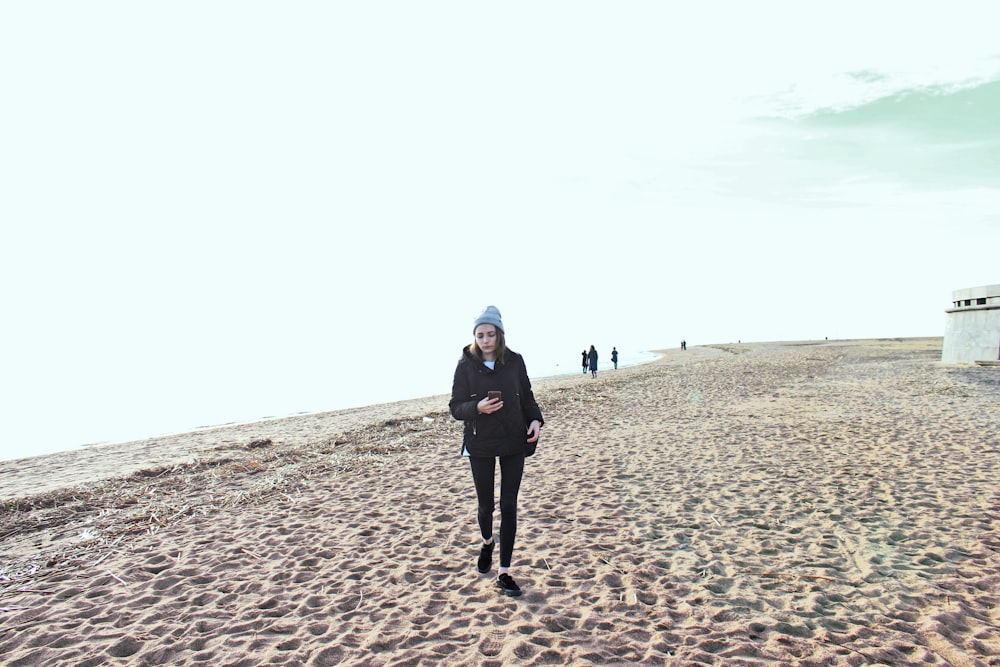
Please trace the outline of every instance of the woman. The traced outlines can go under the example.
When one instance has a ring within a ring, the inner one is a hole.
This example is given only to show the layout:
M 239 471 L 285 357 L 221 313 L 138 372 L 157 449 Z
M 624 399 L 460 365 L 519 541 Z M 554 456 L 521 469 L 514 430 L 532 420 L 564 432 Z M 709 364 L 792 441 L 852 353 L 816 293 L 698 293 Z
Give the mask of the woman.
M 591 373 L 592 378 L 596 378 L 598 366 L 598 354 L 594 346 L 591 344 L 589 352 L 589 366 Z
M 582 353 L 582 370 L 583 374 L 587 373 L 589 365 L 589 356 L 588 352 L 585 348 Z
M 488 306 L 474 322 L 473 343 L 464 349 L 456 368 L 449 407 L 454 418 L 464 422 L 463 455 L 469 457 L 477 496 L 477 517 L 482 540 L 477 569 L 484 574 L 490 571 L 496 541 L 493 535 L 494 492 L 496 463 L 499 458 L 501 472 L 500 499 L 501 521 L 499 534 L 500 560 L 496 585 L 505 595 L 518 596 L 521 590 L 510 575 L 510 571 L 517 526 L 517 499 L 526 457 L 534 452 L 543 419 L 534 397 L 522 356 L 506 348 L 504 330 L 499 311 L 493 306 Z

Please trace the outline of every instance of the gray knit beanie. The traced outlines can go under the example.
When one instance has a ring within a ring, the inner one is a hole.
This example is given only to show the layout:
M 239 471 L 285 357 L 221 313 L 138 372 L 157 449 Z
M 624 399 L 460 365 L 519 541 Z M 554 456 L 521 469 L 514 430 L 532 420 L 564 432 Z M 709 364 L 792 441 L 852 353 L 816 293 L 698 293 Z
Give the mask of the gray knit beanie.
M 494 324 L 499 331 L 504 332 L 504 328 L 502 322 L 499 310 L 494 306 L 490 305 L 485 308 L 480 316 L 475 320 L 473 328 L 473 333 L 475 333 L 475 328 L 482 324 Z

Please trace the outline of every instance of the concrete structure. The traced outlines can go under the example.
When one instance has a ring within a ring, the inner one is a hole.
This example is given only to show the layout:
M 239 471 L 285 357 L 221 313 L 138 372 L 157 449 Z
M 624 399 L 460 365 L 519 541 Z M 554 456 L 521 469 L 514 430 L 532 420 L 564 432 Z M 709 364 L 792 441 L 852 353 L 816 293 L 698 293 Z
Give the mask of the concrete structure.
M 993 362 L 1000 360 L 1000 285 L 990 285 L 953 291 L 953 307 L 946 310 L 947 318 L 942 353 L 942 362 L 950 364 L 962 363 Z

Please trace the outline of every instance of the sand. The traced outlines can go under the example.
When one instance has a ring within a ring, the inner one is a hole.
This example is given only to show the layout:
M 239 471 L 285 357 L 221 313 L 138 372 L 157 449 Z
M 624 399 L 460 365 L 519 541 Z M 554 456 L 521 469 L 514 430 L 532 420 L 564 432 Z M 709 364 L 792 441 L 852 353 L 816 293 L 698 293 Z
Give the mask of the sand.
M 547 419 L 538 453 L 526 464 L 514 574 L 525 595 L 505 598 L 493 586 L 495 574 L 478 575 L 474 490 L 466 461 L 459 456 L 460 425 L 447 415 L 447 396 L 259 423 L 0 464 L 4 502 L 0 533 L 0 663 L 7 665 L 97 664 L 248 665 L 779 665 L 1000 665 L 1000 370 L 940 364 L 940 338 L 707 346 L 668 351 L 658 363 L 536 382 L 536 394 Z

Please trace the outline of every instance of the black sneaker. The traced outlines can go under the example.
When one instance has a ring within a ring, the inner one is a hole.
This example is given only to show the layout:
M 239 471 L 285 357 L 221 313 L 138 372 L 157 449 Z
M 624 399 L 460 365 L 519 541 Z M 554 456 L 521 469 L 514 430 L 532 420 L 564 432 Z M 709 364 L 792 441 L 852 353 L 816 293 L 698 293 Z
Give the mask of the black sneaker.
M 522 591 L 511 577 L 507 573 L 499 574 L 496 585 L 505 595 L 514 597 L 522 595 Z
M 492 554 L 496 544 L 495 539 L 494 542 L 482 546 L 478 560 L 477 568 L 480 573 L 484 574 L 490 571 L 492 563 Z

